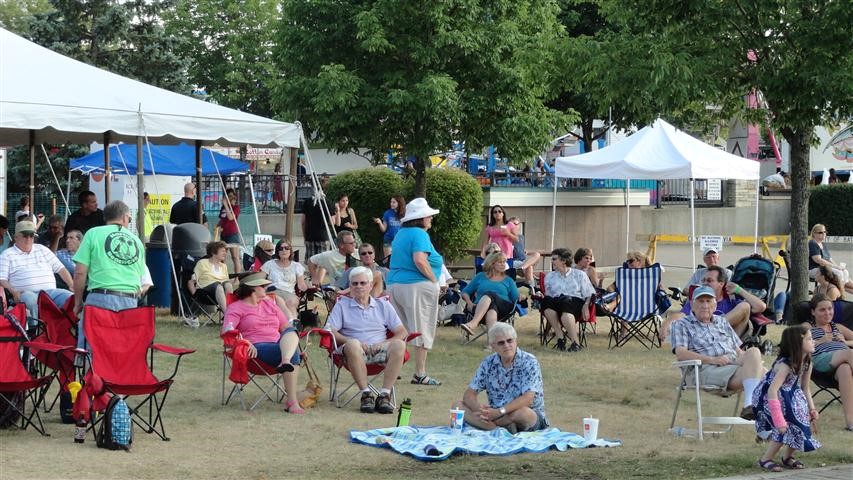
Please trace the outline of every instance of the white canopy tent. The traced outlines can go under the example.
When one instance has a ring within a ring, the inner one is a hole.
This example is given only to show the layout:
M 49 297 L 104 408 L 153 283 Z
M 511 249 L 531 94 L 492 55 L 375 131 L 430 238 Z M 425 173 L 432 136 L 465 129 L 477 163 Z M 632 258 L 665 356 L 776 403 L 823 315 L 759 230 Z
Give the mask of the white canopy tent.
M 651 125 L 645 127 L 624 140 L 596 151 L 569 157 L 558 157 L 555 162 L 555 176 L 561 178 L 598 178 L 626 180 L 629 189 L 631 179 L 661 180 L 690 178 L 692 192 L 694 179 L 714 178 L 756 180 L 756 204 L 755 235 L 757 239 L 758 217 L 758 192 L 759 166 L 758 162 L 733 155 L 705 143 L 677 129 L 662 119 L 658 119 Z M 694 247 L 694 266 L 696 237 L 695 226 L 695 207 L 691 196 L 691 231 Z M 629 239 L 626 233 L 626 250 Z M 552 220 L 552 242 L 554 237 Z M 554 216 L 556 211 L 556 200 L 554 206 Z

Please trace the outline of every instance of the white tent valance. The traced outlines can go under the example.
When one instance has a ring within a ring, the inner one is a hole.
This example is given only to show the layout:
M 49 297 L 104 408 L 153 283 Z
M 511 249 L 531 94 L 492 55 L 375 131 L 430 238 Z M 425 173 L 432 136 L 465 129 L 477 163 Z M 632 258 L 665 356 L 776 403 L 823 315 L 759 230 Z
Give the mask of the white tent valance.
M 269 119 L 206 102 L 126 78 L 61 55 L 0 28 L 0 141 L 0 145 L 30 144 L 30 130 L 35 133 L 35 143 L 84 143 L 103 140 L 104 132 L 111 132 L 111 142 L 135 142 L 137 137 L 147 137 L 153 142 L 164 144 L 194 141 L 225 146 L 253 145 L 258 146 L 299 147 L 299 125 Z
M 569 157 L 558 157 L 555 162 L 556 177 L 569 178 L 642 179 L 659 180 L 689 178 L 714 178 L 759 180 L 759 162 L 736 156 L 707 144 L 677 129 L 662 119 L 658 119 L 651 125 L 645 127 L 624 140 L 596 151 Z

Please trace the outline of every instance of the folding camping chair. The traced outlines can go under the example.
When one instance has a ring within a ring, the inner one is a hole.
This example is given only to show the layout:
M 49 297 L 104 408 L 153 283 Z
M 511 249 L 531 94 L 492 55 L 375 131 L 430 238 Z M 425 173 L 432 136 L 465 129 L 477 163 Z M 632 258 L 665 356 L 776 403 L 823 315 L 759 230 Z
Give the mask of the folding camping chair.
M 498 322 L 503 322 L 514 326 L 516 316 L 525 316 L 528 312 L 528 308 L 523 305 L 522 303 L 516 302 L 512 311 L 506 316 L 498 318 Z M 473 342 L 487 334 L 487 331 L 484 320 L 478 327 L 478 331 L 475 331 L 475 335 L 471 335 L 462 328 L 459 329 L 461 333 L 461 344 L 466 345 Z M 473 318 L 473 312 L 466 309 L 464 312 L 464 323 L 466 323 Z
M 77 317 L 73 314 L 74 297 L 69 297 L 64 306 L 57 306 L 43 290 L 38 296 L 39 319 L 43 327 L 41 332 L 33 341 L 42 342 L 68 347 L 57 355 L 51 351 L 43 351 L 36 348 L 32 348 L 32 353 L 41 365 L 41 374 L 51 376 L 51 385 L 55 379 L 59 387 L 56 395 L 49 405 L 45 402 L 45 412 L 50 412 L 63 391 L 67 391 L 67 385 L 76 378 L 74 362 L 76 355 L 73 350 L 77 344 Z
M 608 344 L 609 348 L 624 346 L 630 339 L 634 338 L 647 348 L 660 347 L 661 343 L 658 334 L 662 311 L 657 301 L 657 291 L 661 276 L 661 267 L 657 263 L 649 267 L 638 269 L 621 267 L 616 270 L 616 291 L 601 297 L 598 302 L 611 320 L 611 326 Z M 607 303 L 613 300 L 617 294 L 620 300 L 613 311 L 607 308 Z M 624 331 L 625 335 L 619 335 Z
M 545 277 L 546 273 L 542 272 L 539 279 L 539 291 L 534 297 L 538 303 L 540 315 L 538 337 L 542 346 L 548 346 L 556 337 L 556 332 L 551 331 L 550 325 L 545 317 L 542 305 L 542 301 L 545 297 Z M 581 318 L 575 318 L 578 330 L 578 343 L 583 347 L 587 347 L 587 342 L 586 335 L 588 330 L 594 334 L 596 331 L 597 318 L 596 320 L 596 303 L 591 301 L 589 307 L 589 320 L 585 321 Z M 594 296 L 594 300 L 598 297 Z
M 44 399 L 46 391 L 53 378 L 49 375 L 34 377 L 29 370 L 30 348 L 37 348 L 43 352 L 50 352 L 56 355 L 68 348 L 43 342 L 29 342 L 26 331 L 26 310 L 24 304 L 19 304 L 9 313 L 0 318 L 0 388 L 0 398 L 3 409 L 1 417 L 10 424 L 20 419 L 20 427 L 23 431 L 30 425 L 44 436 L 50 436 L 46 432 L 39 414 L 39 409 Z M 28 401 L 33 408 L 28 415 L 26 412 Z
M 148 433 L 155 433 L 163 440 L 169 440 L 165 433 L 162 412 L 169 390 L 172 385 L 182 357 L 195 351 L 153 343 L 155 335 L 155 324 L 154 307 L 141 307 L 117 312 L 92 306 L 84 306 L 84 329 L 89 348 L 89 359 L 92 372 L 102 378 L 106 390 L 114 395 L 139 396 L 145 397 L 138 403 L 129 407 L 135 423 Z M 174 369 L 168 378 L 160 380 L 153 374 L 155 350 L 176 356 Z M 103 420 L 101 415 L 95 423 Z
M 243 345 L 249 344 L 235 329 L 222 334 L 223 348 L 222 395 L 220 404 L 227 405 L 233 397 L 238 399 L 243 409 L 251 411 L 265 399 L 277 403 L 282 403 L 287 391 L 281 386 L 281 375 L 276 370 L 275 366 L 270 365 L 256 358 L 240 358 Z M 248 406 L 243 397 L 243 393 L 249 384 L 254 385 L 260 392 L 258 398 Z M 245 362 L 246 374 L 243 378 L 236 378 L 232 367 L 236 362 Z M 230 380 L 234 384 L 226 396 L 226 380 Z M 300 339 L 305 337 L 309 331 L 299 333 Z
M 838 381 L 834 378 L 834 374 L 830 372 L 819 372 L 813 369 L 811 376 L 811 381 L 819 388 L 811 395 L 814 400 L 821 392 L 825 392 L 831 397 L 819 410 L 820 414 L 834 402 L 843 403 L 840 396 L 839 386 Z
M 181 289 L 180 296 L 183 302 L 183 306 L 186 310 L 185 314 L 195 317 L 204 317 L 203 327 L 211 323 L 217 324 L 221 324 L 223 320 L 224 314 L 217 301 L 207 291 L 197 287 L 194 292 L 189 291 L 191 282 L 195 282 L 194 272 L 195 266 L 200 259 L 187 254 L 180 258 L 179 266 L 180 265 L 179 277 Z
M 728 433 L 734 425 L 753 425 L 754 421 L 746 420 L 738 416 L 740 408 L 742 391 L 734 392 L 723 389 L 716 386 L 700 385 L 699 377 L 700 360 L 673 361 L 672 366 L 682 369 L 680 382 L 676 389 L 677 393 L 670 425 L 670 431 L 674 432 L 681 429 L 674 427 L 683 391 L 690 390 L 695 391 L 696 415 L 697 429 L 682 429 L 686 436 L 697 436 L 699 440 L 704 440 L 705 433 L 715 436 Z M 701 400 L 701 392 L 709 393 L 721 397 L 729 397 L 734 394 L 736 398 L 734 405 L 734 413 L 730 416 L 715 417 L 709 416 L 703 416 Z M 714 431 L 706 429 L 706 425 L 726 425 L 726 429 Z M 692 378 L 692 382 L 687 380 Z
M 338 382 L 342 370 L 348 370 L 345 356 L 341 353 L 337 353 L 338 346 L 334 336 L 330 330 L 315 328 L 310 331 L 320 336 L 319 346 L 327 351 L 330 370 L 330 401 L 334 401 L 337 407 L 341 408 L 347 405 L 357 396 L 361 393 L 357 388 L 354 380 L 344 390 L 338 391 Z M 367 364 L 368 387 L 375 395 L 379 395 L 379 389 L 373 385 L 377 378 L 384 373 L 385 364 Z M 412 340 L 422 335 L 418 332 L 411 332 L 403 341 L 408 344 Z M 396 387 L 391 389 L 391 404 L 396 408 Z M 410 356 L 407 350 L 404 355 L 403 365 L 409 360 Z M 347 397 L 347 393 L 353 388 L 354 393 Z M 392 332 L 388 332 L 388 338 L 393 336 Z

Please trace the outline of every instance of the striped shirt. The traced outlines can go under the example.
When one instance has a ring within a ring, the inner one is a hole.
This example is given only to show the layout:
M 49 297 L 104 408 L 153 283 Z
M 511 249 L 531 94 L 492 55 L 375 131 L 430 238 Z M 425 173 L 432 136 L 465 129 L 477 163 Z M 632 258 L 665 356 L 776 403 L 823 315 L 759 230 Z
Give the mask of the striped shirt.
M 816 342 L 827 334 L 822 327 L 815 327 L 811 329 L 812 338 L 815 342 L 815 349 L 812 355 L 817 355 L 823 353 L 835 351 L 846 350 L 849 348 L 843 340 L 841 341 L 834 340 L 828 342 L 820 343 Z M 831 336 L 836 336 L 843 339 L 843 336 L 836 326 L 835 322 L 831 322 Z
M 57 288 L 54 274 L 60 272 L 64 267 L 55 254 L 43 245 L 33 244 L 31 252 L 24 252 L 15 245 L 0 253 L 0 280 L 8 281 L 13 288 L 20 291 L 36 291 Z

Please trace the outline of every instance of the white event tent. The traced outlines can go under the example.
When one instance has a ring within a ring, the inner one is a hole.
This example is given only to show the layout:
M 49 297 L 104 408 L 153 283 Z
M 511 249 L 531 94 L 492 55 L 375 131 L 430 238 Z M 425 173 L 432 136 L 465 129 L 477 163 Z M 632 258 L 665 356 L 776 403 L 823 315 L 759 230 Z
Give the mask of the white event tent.
M 693 180 L 711 178 L 756 180 L 756 206 L 755 235 L 757 239 L 758 217 L 758 192 L 759 166 L 758 162 L 733 155 L 705 143 L 677 129 L 662 119 L 658 120 L 622 141 L 595 151 L 570 157 L 558 157 L 555 162 L 555 176 L 562 178 L 598 178 L 627 180 L 629 189 L 631 179 L 662 180 L 687 178 L 691 180 L 691 191 L 693 191 Z M 691 230 L 694 246 L 694 266 L 695 262 L 695 207 L 691 196 Z M 626 250 L 629 239 L 626 234 Z

